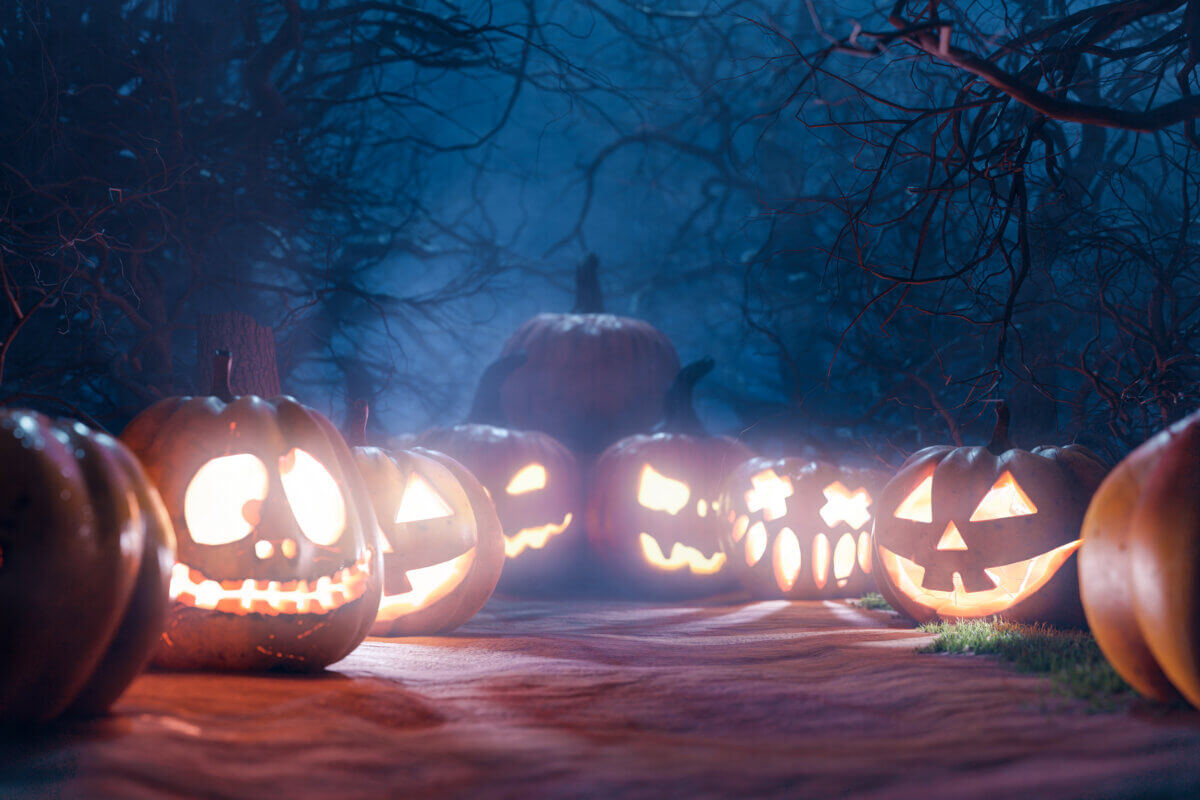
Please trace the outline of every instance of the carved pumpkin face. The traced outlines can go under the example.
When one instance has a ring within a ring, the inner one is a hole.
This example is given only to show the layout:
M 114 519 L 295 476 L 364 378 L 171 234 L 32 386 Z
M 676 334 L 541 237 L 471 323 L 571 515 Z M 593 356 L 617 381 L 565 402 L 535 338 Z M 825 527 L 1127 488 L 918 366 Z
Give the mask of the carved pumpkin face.
M 875 496 L 884 481 L 878 472 L 837 467 L 831 464 L 806 462 L 797 458 L 775 459 L 755 458 L 741 465 L 724 480 L 718 500 L 722 515 L 721 542 L 731 569 L 748 589 L 758 596 L 803 599 L 860 595 L 871 586 L 871 532 Z
M 1104 474 L 1104 467 L 1087 451 L 1073 446 L 1065 448 L 1009 449 L 992 452 L 982 447 L 931 447 L 912 456 L 884 490 L 875 529 L 876 578 L 889 602 L 918 621 L 1004 615 L 1007 619 L 1078 624 L 1080 615 L 1076 569 L 1063 569 L 1080 544 L 1080 524 L 1089 499 Z
M 178 552 L 171 583 L 172 611 L 156 663 L 173 668 L 318 669 L 343 657 L 364 638 L 376 611 L 381 586 L 378 529 L 363 485 L 344 441 L 325 417 L 291 399 L 244 396 L 226 403 L 216 398 L 172 398 L 156 404 L 132 421 L 121 437 L 137 453 L 163 497 L 178 534 Z
M 589 541 L 620 583 L 646 594 L 684 596 L 718 591 L 730 585 L 729 573 L 723 570 L 726 559 L 716 536 L 721 521 L 713 505 L 721 479 L 729 469 L 751 456 L 749 449 L 729 438 L 660 433 L 630 437 L 608 448 L 596 463 L 587 513 Z
M 500 589 L 524 593 L 536 593 L 553 587 L 570 575 L 581 552 L 583 543 L 580 507 L 580 477 L 575 459 L 566 448 L 547 434 L 529 431 L 516 431 L 492 425 L 464 424 L 447 429 L 432 430 L 420 437 L 423 444 L 436 451 L 445 453 L 466 466 L 480 481 L 493 501 L 504 532 L 504 545 L 507 562 L 500 581 Z
M 475 614 L 492 594 L 504 563 L 503 537 L 495 511 L 480 484 L 464 467 L 444 454 L 418 449 L 392 453 L 372 447 L 354 448 L 354 456 L 365 479 L 384 534 L 385 586 L 372 634 L 382 636 L 431 634 L 451 630 Z

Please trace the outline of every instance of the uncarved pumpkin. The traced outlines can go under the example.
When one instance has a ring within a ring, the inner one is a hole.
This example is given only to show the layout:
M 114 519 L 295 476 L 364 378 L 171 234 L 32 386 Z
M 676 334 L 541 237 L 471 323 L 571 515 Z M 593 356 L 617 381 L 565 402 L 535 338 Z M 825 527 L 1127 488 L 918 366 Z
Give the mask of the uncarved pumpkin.
M 719 545 L 717 532 L 722 522 L 712 505 L 721 481 L 729 471 L 752 456 L 750 449 L 730 437 L 707 435 L 692 408 L 692 386 L 713 367 L 712 359 L 703 359 L 682 369 L 667 395 L 661 431 L 627 437 L 608 448 L 595 463 L 586 511 L 587 535 L 592 549 L 622 591 L 655 596 L 692 596 L 713 593 L 734 585 L 731 573 L 724 569 L 726 557 Z
M 1013 448 L 1007 439 L 1008 411 L 1000 406 L 995 434 L 987 447 L 930 447 L 913 454 L 885 487 L 879 501 L 874 530 L 874 574 L 881 593 L 893 607 L 918 621 L 1001 616 L 1014 621 L 1039 621 L 1068 626 L 1082 624 L 1076 569 L 1066 565 L 1080 545 L 1080 526 L 1086 506 L 1107 470 L 1097 457 L 1081 446 L 1038 447 L 1030 451 Z
M 1086 513 L 1079 562 L 1080 589 L 1087 620 L 1100 647 L 1120 675 L 1142 694 L 1165 701 L 1181 695 L 1200 708 L 1200 541 L 1200 416 L 1197 412 L 1144 442 L 1120 462 L 1102 483 Z
M 541 313 L 521 325 L 505 343 L 502 355 L 527 353 L 527 361 L 503 385 L 502 400 L 507 423 L 516 429 L 544 431 L 568 446 L 575 453 L 590 457 L 624 436 L 650 430 L 659 417 L 665 392 L 679 368 L 677 352 L 666 336 L 645 321 L 603 313 L 595 255 L 588 255 L 577 271 L 577 295 L 575 308 L 568 314 Z
M 29 410 L 0 410 L 0 461 L 8 472 L 0 487 L 0 643 L 0 726 L 46 721 L 63 713 L 87 715 L 103 713 L 149 660 L 165 622 L 174 544 L 170 521 L 156 492 L 132 454 L 114 438 L 67 419 L 55 421 Z
M 213 397 L 174 397 L 156 403 L 132 420 L 120 437 L 138 455 L 160 493 L 176 529 L 179 553 L 170 584 L 173 604 L 155 663 L 172 669 L 317 670 L 343 658 L 363 640 L 374 621 L 382 585 L 379 531 L 366 489 L 342 436 L 324 416 L 289 397 L 232 396 L 228 383 L 230 355 L 222 352 L 215 361 Z

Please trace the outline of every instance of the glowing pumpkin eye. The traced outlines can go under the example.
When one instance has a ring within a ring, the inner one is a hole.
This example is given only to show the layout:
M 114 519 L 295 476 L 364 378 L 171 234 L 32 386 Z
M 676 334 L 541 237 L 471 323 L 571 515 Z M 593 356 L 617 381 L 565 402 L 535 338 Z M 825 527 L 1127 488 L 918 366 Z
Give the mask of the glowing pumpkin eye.
M 317 545 L 331 546 L 339 540 L 346 527 L 346 506 L 341 490 L 336 480 L 316 458 L 302 449 L 294 448 L 279 459 L 280 477 L 289 506 L 304 536 Z
M 894 513 L 895 518 L 919 522 L 932 523 L 932 486 L 933 476 L 929 475 L 901 502 Z
M 871 503 L 871 498 L 867 491 L 861 487 L 852 492 L 838 480 L 822 489 L 827 502 L 818 512 L 827 525 L 832 527 L 843 521 L 855 530 L 861 529 L 870 519 L 870 512 L 867 510 Z
M 1006 470 L 984 497 L 970 517 L 971 522 L 1037 514 L 1036 506 L 1018 484 L 1010 472 Z
M 509 495 L 518 495 L 543 489 L 547 482 L 547 474 L 543 465 L 536 463 L 532 463 L 519 470 L 513 477 L 505 489 Z
M 451 507 L 423 477 L 414 472 L 409 475 L 394 521 L 397 524 L 407 523 L 449 517 L 454 513 Z
M 207 462 L 196 472 L 185 491 L 184 504 L 184 517 L 191 539 L 201 545 L 219 545 L 231 543 L 247 537 L 258 524 L 261 505 L 267 496 L 269 479 L 267 467 L 253 454 L 244 453 L 216 458 Z
M 762 510 L 764 520 L 771 521 L 783 517 L 787 510 L 786 499 L 794 494 L 794 488 L 788 475 L 780 476 L 772 469 L 767 469 L 751 477 L 752 490 L 745 492 L 747 510 L 752 512 Z
M 662 511 L 675 516 L 689 502 L 690 490 L 686 483 L 662 475 L 646 463 L 640 476 L 637 500 L 640 505 L 651 510 Z

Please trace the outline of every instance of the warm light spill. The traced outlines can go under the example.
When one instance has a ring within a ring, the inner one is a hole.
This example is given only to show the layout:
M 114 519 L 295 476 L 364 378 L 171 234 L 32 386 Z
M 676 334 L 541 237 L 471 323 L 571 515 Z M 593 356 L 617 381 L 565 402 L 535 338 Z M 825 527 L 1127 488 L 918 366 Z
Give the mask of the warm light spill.
M 790 528 L 786 527 L 781 530 L 776 538 L 774 546 L 774 573 L 777 584 L 782 591 L 787 592 L 794 586 L 802 566 L 802 550 L 796 535 Z
M 205 577 L 200 571 L 181 563 L 174 564 L 170 586 L 170 597 L 177 602 L 201 609 L 241 615 L 256 613 L 271 615 L 288 614 L 325 614 L 357 599 L 366 591 L 370 570 L 369 554 L 348 567 L 340 569 L 332 575 L 311 580 L 267 581 L 249 579 L 216 581 Z
M 257 526 L 259 509 L 268 492 L 268 471 L 262 461 L 252 454 L 245 453 L 212 459 L 205 463 L 191 479 L 184 496 L 184 516 L 190 537 L 198 544 L 215 545 L 227 544 L 244 538 Z
M 690 489 L 686 483 L 662 475 L 646 463 L 640 475 L 637 499 L 638 503 L 647 509 L 662 511 L 675 516 L 687 504 L 690 497 Z
M 838 480 L 823 489 L 827 502 L 818 512 L 827 525 L 832 527 L 843 521 L 856 531 L 860 529 L 872 518 L 868 509 L 872 501 L 867 491 L 861 487 L 852 492 Z
M 813 539 L 813 566 L 814 584 L 819 590 L 827 584 L 830 562 L 830 545 L 826 533 L 818 533 Z
M 884 547 L 879 548 L 881 562 L 891 581 L 905 596 L 943 616 L 952 617 L 981 617 L 1000 613 L 1035 593 L 1051 579 L 1083 541 L 1077 540 L 1030 559 L 999 567 L 985 569 L 984 573 L 995 583 L 992 589 L 969 592 L 962 585 L 961 576 L 956 573 L 953 577 L 954 589 L 948 591 L 922 588 L 925 569 L 911 560 L 901 557 Z
M 751 525 L 748 531 L 745 547 L 746 562 L 750 566 L 757 564 L 764 554 L 767 546 L 767 533 L 763 522 L 759 521 Z
M 970 517 L 971 522 L 1006 518 L 1037 514 L 1037 508 L 1015 480 L 1010 471 L 1005 471 L 988 492 Z
M 339 540 L 346 527 L 346 506 L 338 483 L 325 467 L 309 453 L 301 449 L 295 448 L 280 458 L 280 475 L 285 494 L 294 516 L 303 534 L 314 543 L 324 546 L 332 546 Z
M 794 494 L 794 489 L 789 476 L 778 476 L 773 469 L 767 469 L 751 477 L 752 489 L 745 493 L 746 507 L 751 512 L 762 510 L 764 520 L 771 521 L 782 517 L 787 513 L 786 499 Z
M 833 552 L 833 575 L 839 587 L 845 586 L 853 570 L 856 557 L 856 545 L 853 535 L 846 533 L 839 538 Z
M 895 518 L 928 523 L 932 522 L 932 486 L 933 478 L 932 474 L 921 481 L 917 486 L 900 504 L 894 513 Z
M 446 596 L 463 581 L 473 565 L 476 549 L 473 547 L 465 553 L 451 560 L 427 567 L 410 570 L 404 572 L 412 589 L 401 594 L 385 596 L 381 601 L 376 620 L 390 621 L 427 607 Z
M 254 549 L 256 556 L 261 560 L 269 559 L 274 554 L 274 546 L 270 541 L 262 540 L 255 541 Z
M 673 544 L 669 557 L 664 555 L 658 543 L 654 538 L 643 532 L 638 536 L 642 552 L 647 561 L 657 568 L 670 571 L 679 570 L 686 566 L 693 574 L 709 575 L 717 573 L 725 564 L 725 554 L 719 552 L 710 557 L 706 557 L 697 549 L 677 542 Z
M 538 463 L 532 463 L 519 470 L 513 477 L 505 489 L 508 495 L 518 495 L 543 489 L 547 482 L 547 474 L 544 466 Z
M 864 531 L 859 534 L 858 543 L 858 552 L 857 554 L 859 566 L 863 573 L 869 575 L 871 571 L 871 538 L 870 533 Z
M 568 511 L 560 524 L 550 523 L 535 527 L 521 529 L 512 537 L 505 536 L 505 552 L 507 558 L 514 558 L 526 549 L 542 549 L 550 539 L 568 528 L 572 520 L 572 514 Z
M 452 516 L 453 510 L 428 482 L 421 476 L 414 472 L 409 475 L 394 521 L 397 524 L 421 521 Z
M 732 531 L 732 539 L 735 543 L 740 541 L 747 531 L 749 523 L 749 518 L 745 515 L 740 515 L 734 523 Z
M 952 520 L 947 526 L 935 548 L 940 551 L 964 551 L 969 549 L 959 530 Z
M 707 516 L 708 509 L 708 505 L 705 499 L 701 498 L 697 502 L 696 508 L 698 517 L 703 518 Z

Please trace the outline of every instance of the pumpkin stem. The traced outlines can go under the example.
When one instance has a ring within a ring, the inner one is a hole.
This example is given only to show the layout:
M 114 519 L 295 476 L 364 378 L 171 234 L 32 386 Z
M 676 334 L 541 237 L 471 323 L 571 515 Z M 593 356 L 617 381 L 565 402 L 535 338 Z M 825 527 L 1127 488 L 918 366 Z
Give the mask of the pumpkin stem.
M 696 383 L 713 369 L 715 362 L 710 356 L 693 362 L 681 368 L 672 384 L 665 394 L 663 418 L 657 429 L 662 432 L 677 433 L 703 436 L 708 435 L 694 410 L 693 399 L 693 389 Z
M 353 447 L 367 447 L 366 431 L 369 414 L 369 404 L 367 400 L 359 398 L 352 403 L 351 415 L 348 424 L 345 438 L 348 446 Z
M 570 313 L 600 313 L 604 312 L 603 296 L 599 281 L 598 274 L 599 261 L 597 256 L 593 253 L 588 253 L 577 267 L 576 276 L 576 291 L 575 304 Z
M 479 381 L 471 410 L 463 423 L 468 424 L 482 424 L 506 427 L 508 423 L 501 402 L 501 389 L 504 382 L 513 372 L 525 363 L 527 356 L 523 350 L 499 357 L 485 369 Z
M 1009 408 L 1004 401 L 998 401 L 996 405 L 996 424 L 991 439 L 987 446 L 987 450 L 995 456 L 1014 448 L 1008 436 L 1010 416 Z
M 226 403 L 232 402 L 235 398 L 231 388 L 232 354 L 230 350 L 216 350 L 214 356 L 211 394 Z

